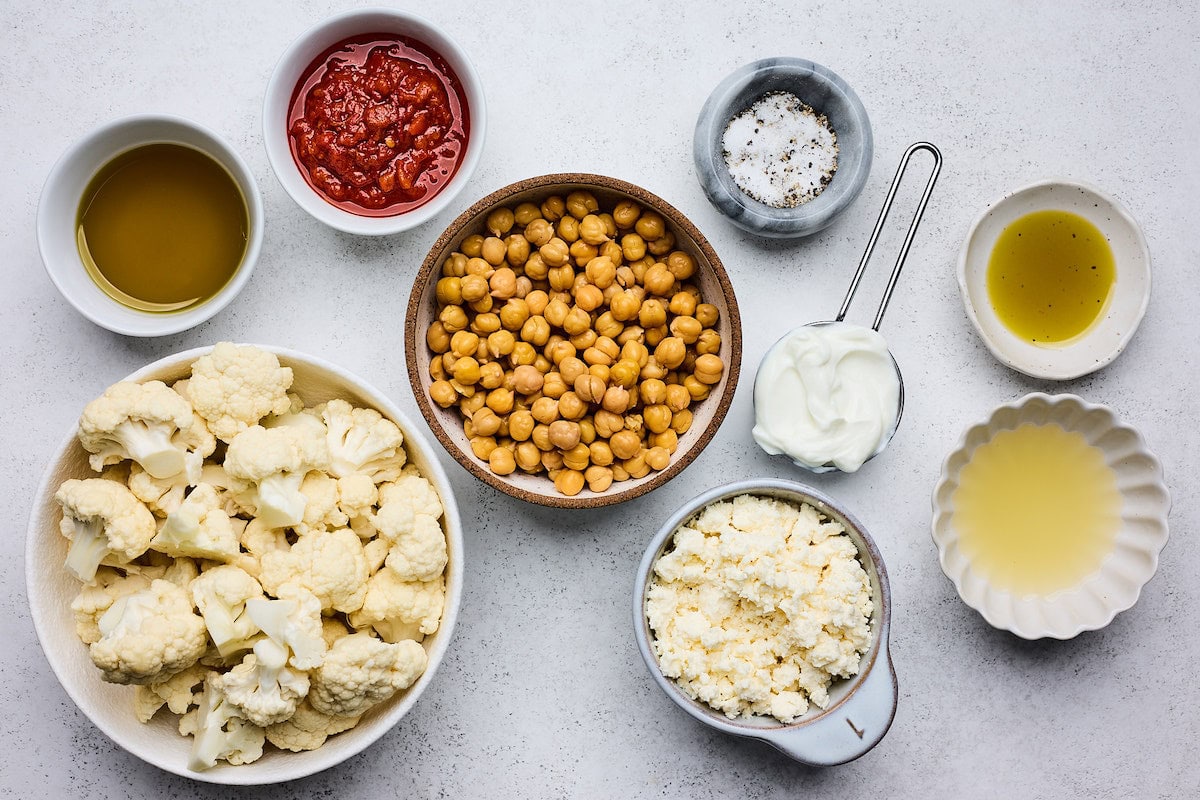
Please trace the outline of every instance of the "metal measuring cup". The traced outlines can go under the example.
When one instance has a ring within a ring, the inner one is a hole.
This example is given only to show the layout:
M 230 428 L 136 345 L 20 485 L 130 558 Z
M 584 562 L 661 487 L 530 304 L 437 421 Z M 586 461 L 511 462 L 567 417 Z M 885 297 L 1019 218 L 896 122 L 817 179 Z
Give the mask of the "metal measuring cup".
M 892 206 L 898 188 L 913 154 L 922 150 L 929 152 L 934 158 L 933 167 L 902 245 L 879 305 L 871 330 L 878 332 L 885 312 L 941 169 L 942 157 L 937 147 L 929 142 L 918 142 L 909 146 L 902 157 L 865 250 L 836 317 L 832 320 L 807 323 L 803 327 L 825 327 L 851 324 L 844 321 Z M 885 449 L 897 430 L 904 406 L 904 392 L 902 375 L 898 364 L 889 349 L 888 354 L 896 373 L 899 389 L 895 418 L 890 430 L 884 434 L 878 446 L 866 460 L 873 458 Z M 835 471 L 840 468 L 830 463 L 814 465 L 792 458 L 796 465 L 816 473 Z M 764 356 L 760 366 L 793 334 L 795 328 L 776 341 Z M 755 395 L 758 391 L 758 381 L 756 376 Z

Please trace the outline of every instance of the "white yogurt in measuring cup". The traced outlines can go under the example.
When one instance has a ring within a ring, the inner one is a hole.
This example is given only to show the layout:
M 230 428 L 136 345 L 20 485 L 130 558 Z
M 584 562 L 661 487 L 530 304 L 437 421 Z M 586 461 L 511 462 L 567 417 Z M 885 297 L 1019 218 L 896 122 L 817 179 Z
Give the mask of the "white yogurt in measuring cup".
M 882 335 L 872 329 L 846 323 L 829 323 L 796 328 L 772 347 L 762 361 L 756 377 L 754 395 L 755 414 L 754 439 L 770 455 L 786 454 L 800 465 L 815 469 L 831 467 L 852 473 L 886 444 L 896 428 L 900 409 L 900 377 Z

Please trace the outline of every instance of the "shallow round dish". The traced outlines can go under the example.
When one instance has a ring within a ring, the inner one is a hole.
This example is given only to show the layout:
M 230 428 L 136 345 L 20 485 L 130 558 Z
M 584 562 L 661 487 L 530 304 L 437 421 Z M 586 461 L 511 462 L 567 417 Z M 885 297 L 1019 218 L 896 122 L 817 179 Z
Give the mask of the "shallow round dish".
M 38 207 L 36 227 L 39 250 L 48 276 L 69 303 L 93 323 L 120 334 L 143 337 L 162 336 L 177 333 L 205 322 L 226 307 L 249 281 L 261 249 L 264 227 L 264 215 L 260 191 L 247 164 L 218 134 L 190 120 L 168 115 L 147 114 L 121 118 L 99 127 L 72 145 L 52 168 L 44 187 Z M 231 280 L 214 296 L 198 305 L 174 312 L 147 312 L 128 307 L 106 294 L 87 273 L 76 242 L 79 207 L 84 192 L 97 172 L 121 153 L 153 143 L 175 143 L 201 151 L 219 163 L 235 181 L 245 202 L 248 216 L 247 246 L 241 263 Z
M 962 600 L 993 626 L 1027 639 L 1049 638 L 1070 639 L 1083 631 L 1103 628 L 1119 613 L 1134 606 L 1143 587 L 1156 573 L 1159 553 L 1167 542 L 1170 501 L 1160 464 L 1137 431 L 1119 421 L 1112 410 L 1069 394 L 1053 395 L 1034 393 L 995 409 L 986 421 L 970 426 L 946 460 L 933 495 L 932 533 L 943 572 L 954 584 Z M 1045 595 L 1019 595 L 991 585 L 963 554 L 954 520 L 954 497 L 960 473 L 978 447 L 990 441 L 999 431 L 1012 430 L 1026 423 L 1058 425 L 1069 432 L 1077 432 L 1103 453 L 1106 464 L 1114 471 L 1122 500 L 1121 521 L 1112 551 L 1097 570 L 1074 587 Z
M 435 242 L 417 275 L 409 300 L 405 328 L 405 350 L 410 382 L 420 409 L 436 437 L 451 455 L 473 475 L 499 490 L 529 502 L 561 508 L 587 508 L 615 504 L 645 494 L 672 479 L 691 463 L 715 435 L 731 404 L 741 364 L 741 325 L 737 302 L 730 281 L 717 255 L 700 231 L 679 211 L 655 195 L 629 182 L 597 175 L 571 173 L 546 175 L 516 182 L 491 193 L 462 213 Z M 724 374 L 705 400 L 691 407 L 694 417 L 690 430 L 679 438 L 679 446 L 666 469 L 612 485 L 608 491 L 598 494 L 586 488 L 572 498 L 558 493 L 546 475 L 527 475 L 518 471 L 506 476 L 498 476 L 473 454 L 457 408 L 443 409 L 430 401 L 428 391 L 432 381 L 429 370 L 432 354 L 425 342 L 426 333 L 437 313 L 436 286 L 444 260 L 470 235 L 483 232 L 485 217 L 498 206 L 514 207 L 524 201 L 540 202 L 550 195 L 566 195 L 575 190 L 591 191 L 603 207 L 628 199 L 661 214 L 676 238 L 676 247 L 693 254 L 698 268 L 692 281 L 699 286 L 705 302 L 715 305 L 721 314 L 716 328 L 722 339 L 719 355 L 725 364 Z
M 145 725 L 133 715 L 133 687 L 104 683 L 77 635 L 70 605 L 81 585 L 63 567 L 68 545 L 57 529 L 61 515 L 53 496 L 59 484 L 68 478 L 95 477 L 72 428 L 52 457 L 38 489 L 28 529 L 26 547 L 26 586 L 32 619 L 44 654 L 67 694 L 103 733 L 128 752 L 163 770 L 204 782 L 246 785 L 270 784 L 295 779 L 329 768 L 357 754 L 384 735 L 406 715 L 431 682 L 452 638 L 461 598 L 464 554 L 461 519 L 450 483 L 425 435 L 382 393 L 354 375 L 328 362 L 295 351 L 258 345 L 277 354 L 281 364 L 293 368 L 295 379 L 292 389 L 310 406 L 336 397 L 379 410 L 403 430 L 408 458 L 437 489 L 444 507 L 443 523 L 449 552 L 444 610 L 439 630 L 424 640 L 429 662 L 423 675 L 407 690 L 368 712 L 357 727 L 333 737 L 317 750 L 295 753 L 268 748 L 261 759 L 249 765 L 231 766 L 223 762 L 204 772 L 189 771 L 187 765 L 191 739 L 178 734 L 174 715 L 160 714 Z M 186 377 L 194 360 L 212 350 L 205 346 L 157 360 L 124 379 L 133 381 L 170 380 Z
M 1020 373 L 1043 379 L 1067 380 L 1086 375 L 1111 363 L 1123 350 L 1135 332 L 1148 306 L 1151 288 L 1151 262 L 1146 240 L 1135 219 L 1115 200 L 1096 188 L 1079 182 L 1047 180 L 1017 189 L 991 204 L 974 222 L 959 254 L 957 273 L 961 296 L 970 321 L 997 360 Z M 1056 346 L 1039 346 L 1019 338 L 1001 322 L 988 298 L 987 269 L 993 247 L 1005 227 L 1026 214 L 1046 210 L 1065 210 L 1084 217 L 1103 233 L 1113 252 L 1117 280 L 1103 316 L 1080 336 Z
M 855 92 L 840 76 L 822 65 L 800 58 L 781 57 L 758 60 L 739 69 L 720 82 L 703 106 L 694 132 L 693 151 L 698 180 L 711 203 L 737 226 L 753 234 L 770 238 L 795 238 L 813 234 L 831 224 L 858 197 L 869 175 L 873 153 L 872 131 L 867 112 Z M 817 197 L 794 208 L 775 208 L 747 196 L 735 183 L 724 160 L 722 140 L 728 121 L 768 92 L 789 91 L 820 114 L 825 114 L 838 139 L 838 165 L 831 181 Z
M 829 767 L 858 758 L 874 747 L 888 731 L 896 711 L 898 685 L 889 650 L 891 599 L 887 574 L 880 552 L 862 525 L 852 515 L 823 493 L 795 482 L 772 479 L 753 479 L 716 487 L 691 500 L 668 519 L 647 546 L 636 576 L 633 598 L 634 634 L 641 654 L 653 678 L 672 701 L 699 722 L 725 733 L 764 741 L 799 762 Z M 872 643 L 861 659 L 860 672 L 852 678 L 835 681 L 829 689 L 830 701 L 825 709 L 813 708 L 789 725 L 760 715 L 732 719 L 684 693 L 660 668 L 645 608 L 653 565 L 670 545 L 678 528 L 705 506 L 743 494 L 772 497 L 796 503 L 807 503 L 828 518 L 841 524 L 859 551 L 859 559 L 870 581 L 874 611 L 871 619 Z
M 338 230 L 357 235 L 389 235 L 408 230 L 427 222 L 449 206 L 471 177 L 480 159 L 486 135 L 487 119 L 482 83 L 466 53 L 447 33 L 424 18 L 400 9 L 369 8 L 347 11 L 320 22 L 292 43 L 282 55 L 273 72 L 267 87 L 263 111 L 264 140 L 268 157 L 277 179 L 296 203 L 317 220 Z M 409 36 L 423 43 L 440 55 L 456 74 L 464 91 L 468 111 L 470 128 L 465 152 L 456 172 L 433 198 L 414 209 L 389 216 L 372 217 L 359 215 L 335 206 L 309 184 L 292 154 L 287 125 L 287 118 L 295 89 L 315 59 L 337 43 L 354 36 L 373 33 Z

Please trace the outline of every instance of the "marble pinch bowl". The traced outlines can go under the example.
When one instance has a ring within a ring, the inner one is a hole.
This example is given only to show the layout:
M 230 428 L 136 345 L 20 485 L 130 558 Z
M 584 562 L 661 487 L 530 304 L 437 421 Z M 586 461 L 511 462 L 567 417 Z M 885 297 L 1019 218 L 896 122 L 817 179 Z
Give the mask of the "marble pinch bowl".
M 692 462 L 716 434 L 732 402 L 740 370 L 742 344 L 740 315 L 732 284 L 716 252 L 691 221 L 663 199 L 632 183 L 594 174 L 566 173 L 545 175 L 519 181 L 492 192 L 462 213 L 435 242 L 419 270 L 410 295 L 405 324 L 405 355 L 411 386 L 421 411 L 438 441 L 472 475 L 499 490 L 524 501 L 560 508 L 593 508 L 622 502 L 640 496 L 668 482 Z M 525 474 L 518 470 L 504 477 L 491 472 L 486 461 L 475 458 L 463 428 L 463 419 L 456 408 L 443 409 L 429 399 L 431 351 L 426 344 L 426 333 L 438 314 L 436 287 L 444 260 L 470 235 L 484 232 L 487 214 L 499 207 L 514 208 L 522 202 L 540 203 L 551 195 L 565 196 L 574 190 L 591 191 L 604 209 L 629 199 L 660 214 L 676 239 L 676 248 L 689 252 L 696 259 L 696 274 L 690 281 L 698 286 L 706 303 L 714 304 L 720 313 L 716 329 L 721 338 L 720 357 L 725 365 L 724 373 L 707 398 L 691 407 L 695 419 L 687 433 L 680 436 L 678 448 L 665 470 L 614 484 L 600 494 L 585 487 L 578 495 L 568 497 L 557 492 L 548 476 Z
M 839 75 L 819 64 L 800 58 L 782 57 L 758 60 L 735 71 L 718 84 L 701 109 L 694 133 L 693 152 L 697 177 L 710 202 L 737 227 L 764 238 L 797 238 L 810 235 L 825 228 L 860 195 L 869 174 L 873 155 L 873 135 L 867 112 L 855 92 Z M 794 208 L 775 208 L 747 196 L 735 183 L 724 160 L 722 138 L 729 120 L 768 92 L 788 91 L 819 113 L 825 114 L 838 139 L 838 165 L 831 181 L 817 197 Z
M 198 781 L 232 785 L 272 784 L 304 777 L 336 765 L 363 751 L 399 723 L 430 685 L 452 639 L 462 594 L 464 549 L 462 522 L 451 485 L 426 433 L 381 392 L 338 366 L 295 351 L 259 345 L 277 355 L 281 364 L 293 368 L 295 380 L 292 388 L 309 406 L 340 397 L 360 406 L 375 408 L 398 425 L 403 432 L 408 458 L 435 487 L 444 506 L 443 524 L 450 559 L 445 571 L 446 591 L 440 628 L 422 641 L 429 657 L 426 670 L 411 687 L 369 710 L 356 727 L 331 737 L 318 749 L 293 753 L 268 746 L 262 758 L 250 764 L 234 766 L 222 762 L 200 773 L 187 768 L 191 739 L 178 734 L 176 717 L 161 710 L 147 725 L 138 721 L 134 714 L 133 687 L 106 683 L 90 660 L 87 647 L 77 638 L 71 604 L 81 585 L 63 566 L 69 544 L 57 529 L 61 514 L 53 495 L 59 485 L 68 478 L 96 477 L 72 427 L 51 458 L 35 496 L 25 547 L 26 589 L 32 619 L 42 649 L 57 678 L 77 707 L 110 739 L 131 754 L 160 769 Z M 172 380 L 189 375 L 191 363 L 212 349 L 203 347 L 168 356 L 148 365 L 124 379 L 133 381 Z
M 1151 266 L 1149 250 L 1140 227 L 1126 209 L 1100 189 L 1077 181 L 1044 180 L 1016 189 L 988 206 L 973 223 L 958 256 L 957 275 L 962 300 L 969 320 L 994 357 L 1009 368 L 1033 377 L 1054 380 L 1072 380 L 1105 367 L 1120 355 L 1136 331 L 1148 306 L 1151 290 Z M 1051 209 L 1069 211 L 1087 219 L 1101 231 L 1111 247 L 1116 270 L 1116 283 L 1103 314 L 1091 327 L 1074 339 L 1052 346 L 1040 346 L 1018 337 L 1002 323 L 988 297 L 987 274 L 990 255 L 999 236 L 1008 225 L 1026 214 Z
M 1013 402 L 996 407 L 985 421 L 970 426 L 945 461 L 932 498 L 932 534 L 943 573 L 951 580 L 964 603 L 979 612 L 990 625 L 1029 640 L 1042 638 L 1069 639 L 1084 631 L 1105 628 L 1117 614 L 1134 606 L 1143 587 L 1156 573 L 1160 552 L 1168 540 L 1169 495 L 1159 462 L 1136 430 L 1120 421 L 1111 409 L 1070 394 L 1051 395 L 1032 393 Z M 998 432 L 1015 429 L 1026 423 L 1059 425 L 1067 431 L 1081 433 L 1089 444 L 1100 449 L 1109 468 L 1113 469 L 1122 501 L 1120 524 L 1112 550 L 1097 570 L 1074 586 L 1046 595 L 1019 595 L 991 584 L 962 551 L 954 517 L 954 497 L 960 475 L 975 450 L 993 439 Z
M 689 501 L 664 523 L 647 547 L 637 572 L 633 595 L 633 626 L 638 648 L 653 679 L 674 703 L 699 722 L 728 734 L 763 741 L 797 761 L 814 766 L 833 766 L 857 759 L 877 745 L 889 730 L 897 709 L 898 684 L 889 646 L 891 601 L 888 577 L 880 552 L 862 524 L 828 496 L 808 486 L 791 481 L 767 478 L 746 480 L 716 487 Z M 833 682 L 829 691 L 830 701 L 825 709 L 814 708 L 788 725 L 761 715 L 731 718 L 684 693 L 674 680 L 664 675 L 653 646 L 653 634 L 646 615 L 646 602 L 655 561 L 669 548 L 679 527 L 707 505 L 745 493 L 812 505 L 820 513 L 841 524 L 856 547 L 870 583 L 874 608 L 870 623 L 873 641 L 862 657 L 858 675 Z

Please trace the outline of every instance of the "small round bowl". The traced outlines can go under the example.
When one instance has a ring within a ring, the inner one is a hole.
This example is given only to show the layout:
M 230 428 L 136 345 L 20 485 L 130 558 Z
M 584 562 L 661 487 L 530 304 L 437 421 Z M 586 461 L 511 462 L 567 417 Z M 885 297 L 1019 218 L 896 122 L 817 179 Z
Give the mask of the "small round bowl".
M 763 741 L 801 763 L 829 767 L 859 758 L 878 744 L 889 729 L 897 708 L 898 684 L 889 649 L 891 600 L 887 573 L 880 552 L 864 527 L 849 513 L 823 493 L 798 483 L 774 479 L 753 479 L 716 487 L 689 501 L 664 523 L 647 547 L 637 572 L 633 596 L 633 626 L 638 648 L 654 680 L 674 703 L 700 722 L 724 733 Z M 833 521 L 840 523 L 858 550 L 859 559 L 869 579 L 874 607 L 871 621 L 872 643 L 862 657 L 859 673 L 851 678 L 835 681 L 829 689 L 830 700 L 826 709 L 813 708 L 789 725 L 760 715 L 732 719 L 684 693 L 680 687 L 663 673 L 656 654 L 645 608 L 654 564 L 669 547 L 678 528 L 705 506 L 743 494 L 771 497 L 795 503 L 806 503 Z
M 261 759 L 248 765 L 232 766 L 222 762 L 209 770 L 197 772 L 187 769 L 191 738 L 179 735 L 174 715 L 159 714 L 148 724 L 139 723 L 133 712 L 133 687 L 105 683 L 89 657 L 88 648 L 77 639 L 71 604 L 81 585 L 63 567 L 69 543 L 57 530 L 61 513 L 53 494 L 64 479 L 95 477 L 72 428 L 51 459 L 36 494 L 26 539 L 26 587 L 32 619 L 44 654 L 67 694 L 104 734 L 131 754 L 161 769 L 198 781 L 237 785 L 260 785 L 292 780 L 327 769 L 361 752 L 394 727 L 411 709 L 431 683 L 452 638 L 461 600 L 464 552 L 462 522 L 451 485 L 426 436 L 387 396 L 356 376 L 328 362 L 295 351 L 257 345 L 276 354 L 281 364 L 294 369 L 293 389 L 309 406 L 339 397 L 361 406 L 377 409 L 402 429 L 408 458 L 435 487 L 444 507 L 443 523 L 449 552 L 444 610 L 439 629 L 422 641 L 428 656 L 427 669 L 410 688 L 367 712 L 357 727 L 329 738 L 319 749 L 295 753 L 268 748 Z M 212 349 L 204 346 L 155 361 L 124 379 L 141 382 L 151 380 L 172 381 L 189 375 L 191 363 Z
M 1032 377 L 1055 380 L 1069 380 L 1097 371 L 1117 358 L 1133 336 L 1148 306 L 1151 288 L 1151 262 L 1146 240 L 1136 221 L 1116 200 L 1094 187 L 1079 182 L 1046 180 L 1017 189 L 992 203 L 973 223 L 959 254 L 957 272 L 961 296 L 970 321 L 996 359 L 1008 367 Z M 1024 215 L 1043 210 L 1066 210 L 1087 219 L 1103 233 L 1112 250 L 1116 269 L 1116 283 L 1104 315 L 1080 336 L 1057 346 L 1039 346 L 1019 338 L 1000 321 L 988 297 L 987 280 L 988 263 L 998 237 L 1007 226 Z
M 560 508 L 591 508 L 614 504 L 638 497 L 668 482 L 693 461 L 715 435 L 733 399 L 741 364 L 741 325 L 737 302 L 730 281 L 717 255 L 701 232 L 679 211 L 655 195 L 631 183 L 599 175 L 567 173 L 546 175 L 516 182 L 491 193 L 462 213 L 435 242 L 417 275 L 409 300 L 405 328 L 405 350 L 410 382 L 419 407 L 437 439 L 454 458 L 474 476 L 501 491 L 528 502 Z M 688 432 L 680 437 L 679 446 L 665 470 L 614 484 L 608 491 L 597 493 L 585 488 L 573 498 L 558 493 L 546 475 L 528 475 L 518 471 L 506 476 L 498 476 L 473 454 L 458 411 L 439 407 L 429 399 L 431 353 L 425 342 L 425 334 L 437 315 L 436 286 L 444 260 L 470 235 L 482 232 L 487 215 L 498 206 L 514 207 L 525 201 L 540 202 L 550 195 L 566 195 L 575 190 L 591 191 L 603 207 L 609 207 L 622 200 L 631 200 L 662 215 L 676 238 L 676 247 L 692 254 L 698 264 L 695 278 L 705 302 L 715 305 L 721 314 L 717 326 L 722 342 L 719 355 L 725 364 L 724 374 L 705 400 L 692 406 L 694 420 Z
M 264 228 L 264 214 L 260 191 L 247 164 L 220 136 L 195 122 L 170 115 L 148 114 L 121 118 L 99 127 L 72 145 L 52 168 L 43 189 L 37 213 L 36 230 L 42 260 L 49 277 L 68 302 L 93 323 L 120 334 L 143 337 L 163 336 L 181 332 L 206 321 L 226 307 L 248 282 L 260 253 Z M 175 312 L 146 312 L 126 306 L 106 294 L 89 275 L 76 245 L 79 207 L 84 192 L 98 171 L 121 153 L 153 143 L 175 143 L 201 151 L 219 163 L 235 181 L 246 204 L 248 216 L 247 245 L 243 259 L 234 276 L 218 293 L 203 303 Z
M 301 208 L 322 223 L 346 233 L 373 236 L 396 234 L 427 222 L 448 207 L 470 179 L 480 159 L 486 135 L 487 117 L 482 83 L 466 53 L 447 33 L 424 18 L 401 9 L 369 8 L 343 12 L 318 23 L 292 43 L 282 55 L 273 72 L 266 90 L 263 112 L 264 143 L 273 171 L 284 189 Z M 466 150 L 456 172 L 429 201 L 411 210 L 388 216 L 362 216 L 343 209 L 331 203 L 308 183 L 293 155 L 287 127 L 288 114 L 297 85 L 303 80 L 314 60 L 341 41 L 359 35 L 376 33 L 406 36 L 418 40 L 439 54 L 454 72 L 464 90 L 469 120 L 469 130 Z
M 1136 430 L 1120 422 L 1112 410 L 1069 394 L 1049 395 L 1034 392 L 1014 402 L 997 407 L 985 421 L 969 427 L 946 460 L 933 494 L 932 533 L 942 569 L 966 604 L 980 613 L 989 624 L 1027 639 L 1070 639 L 1083 631 L 1104 628 L 1119 613 L 1134 606 L 1143 587 L 1156 573 L 1159 553 L 1167 542 L 1170 500 L 1159 463 Z M 998 432 L 1015 429 L 1026 423 L 1058 425 L 1068 432 L 1080 432 L 1089 444 L 1101 450 L 1108 467 L 1115 472 L 1122 503 L 1120 526 L 1111 552 L 1098 569 L 1075 586 L 1046 595 L 1020 595 L 990 584 L 962 552 L 954 519 L 954 498 L 959 476 L 977 448 L 990 441 Z
M 779 57 L 756 61 L 735 71 L 717 86 L 703 106 L 694 133 L 694 162 L 700 184 L 711 203 L 737 226 L 755 235 L 770 238 L 796 238 L 814 234 L 827 226 L 858 197 L 869 175 L 873 153 L 872 131 L 867 112 L 854 90 L 839 76 L 824 66 L 799 58 Z M 825 114 L 838 139 L 838 165 L 831 181 L 817 197 L 794 208 L 775 208 L 747 196 L 735 183 L 724 160 L 722 138 L 730 119 L 753 104 L 762 94 L 789 91 L 820 114 Z

